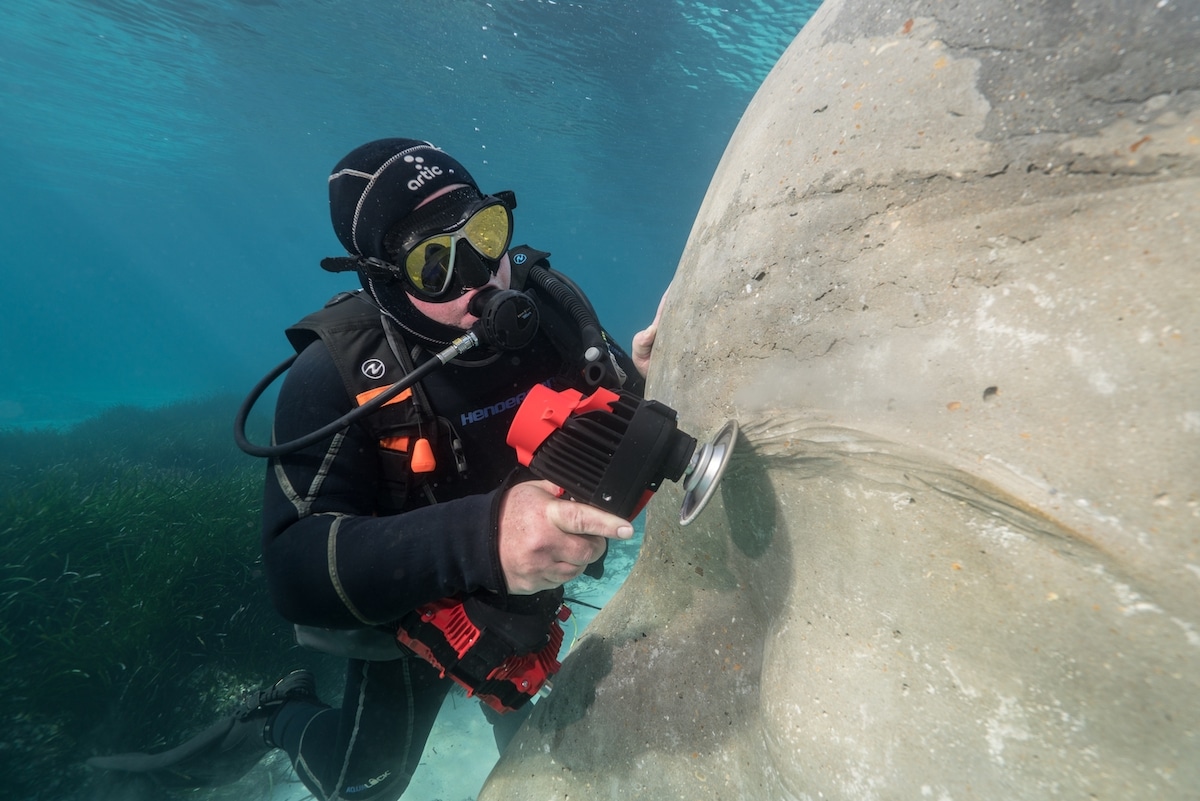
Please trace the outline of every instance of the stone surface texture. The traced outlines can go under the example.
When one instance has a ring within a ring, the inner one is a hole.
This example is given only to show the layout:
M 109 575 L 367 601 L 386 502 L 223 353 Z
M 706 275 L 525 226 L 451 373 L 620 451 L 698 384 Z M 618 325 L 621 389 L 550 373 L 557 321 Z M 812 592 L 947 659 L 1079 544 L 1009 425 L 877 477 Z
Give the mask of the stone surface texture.
M 556 683 L 497 767 L 479 799 L 1200 799 L 1200 4 L 1176 0 L 1057 2 L 830 0 L 817 12 L 766 80 L 735 132 L 703 203 L 672 286 L 651 372 L 650 395 L 679 410 L 681 427 L 702 439 L 732 416 L 744 432 L 718 496 L 693 526 L 676 524 L 681 489 L 670 484 L 651 503 L 643 552 L 627 583 L 574 649 Z

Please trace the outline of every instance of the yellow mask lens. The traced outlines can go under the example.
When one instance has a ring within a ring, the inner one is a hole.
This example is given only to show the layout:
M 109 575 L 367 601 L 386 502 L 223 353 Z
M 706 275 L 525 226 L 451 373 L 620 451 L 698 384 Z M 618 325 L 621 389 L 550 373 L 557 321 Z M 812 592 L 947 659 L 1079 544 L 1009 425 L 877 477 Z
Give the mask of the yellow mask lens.
M 410 252 L 405 261 L 405 268 L 410 280 L 416 288 L 434 294 L 444 291 L 451 278 L 451 269 L 457 235 L 443 234 L 423 240 Z
M 489 259 L 499 259 L 503 254 L 509 238 L 510 229 L 508 211 L 504 206 L 497 204 L 483 208 L 469 219 L 463 229 L 463 235 L 480 254 Z

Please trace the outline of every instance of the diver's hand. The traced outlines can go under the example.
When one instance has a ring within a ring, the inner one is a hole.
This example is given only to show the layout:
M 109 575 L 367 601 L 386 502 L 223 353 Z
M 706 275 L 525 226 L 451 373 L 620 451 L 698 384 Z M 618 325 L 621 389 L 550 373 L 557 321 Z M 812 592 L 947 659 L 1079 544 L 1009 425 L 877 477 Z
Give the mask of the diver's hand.
M 501 502 L 499 528 L 499 551 L 501 564 L 509 593 L 517 595 L 526 595 L 558 587 L 581 574 L 586 567 L 604 554 L 609 538 L 628 539 L 634 534 L 630 521 L 583 503 L 566 500 L 557 496 L 557 487 L 548 481 L 531 481 L 517 484 L 507 490 Z
M 665 291 L 659 303 L 655 318 L 649 326 L 635 334 L 632 340 L 632 349 L 631 358 L 636 368 L 644 379 L 647 375 L 649 368 L 652 352 L 667 295 Z

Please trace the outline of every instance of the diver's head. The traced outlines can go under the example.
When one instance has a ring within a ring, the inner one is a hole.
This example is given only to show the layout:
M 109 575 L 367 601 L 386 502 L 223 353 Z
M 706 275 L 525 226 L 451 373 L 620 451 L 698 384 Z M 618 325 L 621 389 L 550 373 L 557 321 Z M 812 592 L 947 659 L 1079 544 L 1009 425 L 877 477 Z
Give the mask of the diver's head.
M 507 287 L 510 272 L 506 252 L 511 240 L 514 197 L 510 191 L 484 196 L 464 166 L 430 143 L 408 139 L 383 139 L 356 148 L 336 165 L 329 180 L 331 218 L 337 237 L 353 257 L 362 283 L 383 309 L 413 334 L 435 344 L 447 344 L 475 321 L 466 309 L 472 296 L 483 286 Z

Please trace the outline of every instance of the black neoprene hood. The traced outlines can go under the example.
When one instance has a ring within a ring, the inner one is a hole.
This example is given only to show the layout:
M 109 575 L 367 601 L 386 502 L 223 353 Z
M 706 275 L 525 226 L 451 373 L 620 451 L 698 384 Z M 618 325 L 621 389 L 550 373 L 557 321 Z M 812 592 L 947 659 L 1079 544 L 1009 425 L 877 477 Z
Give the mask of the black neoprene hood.
M 466 184 L 479 191 L 474 179 L 460 163 L 430 143 L 414 139 L 390 138 L 370 142 L 350 151 L 334 168 L 329 178 L 330 210 L 332 224 L 339 241 L 351 255 L 386 260 L 384 238 L 393 225 L 408 215 L 424 200 L 444 187 L 454 184 Z

